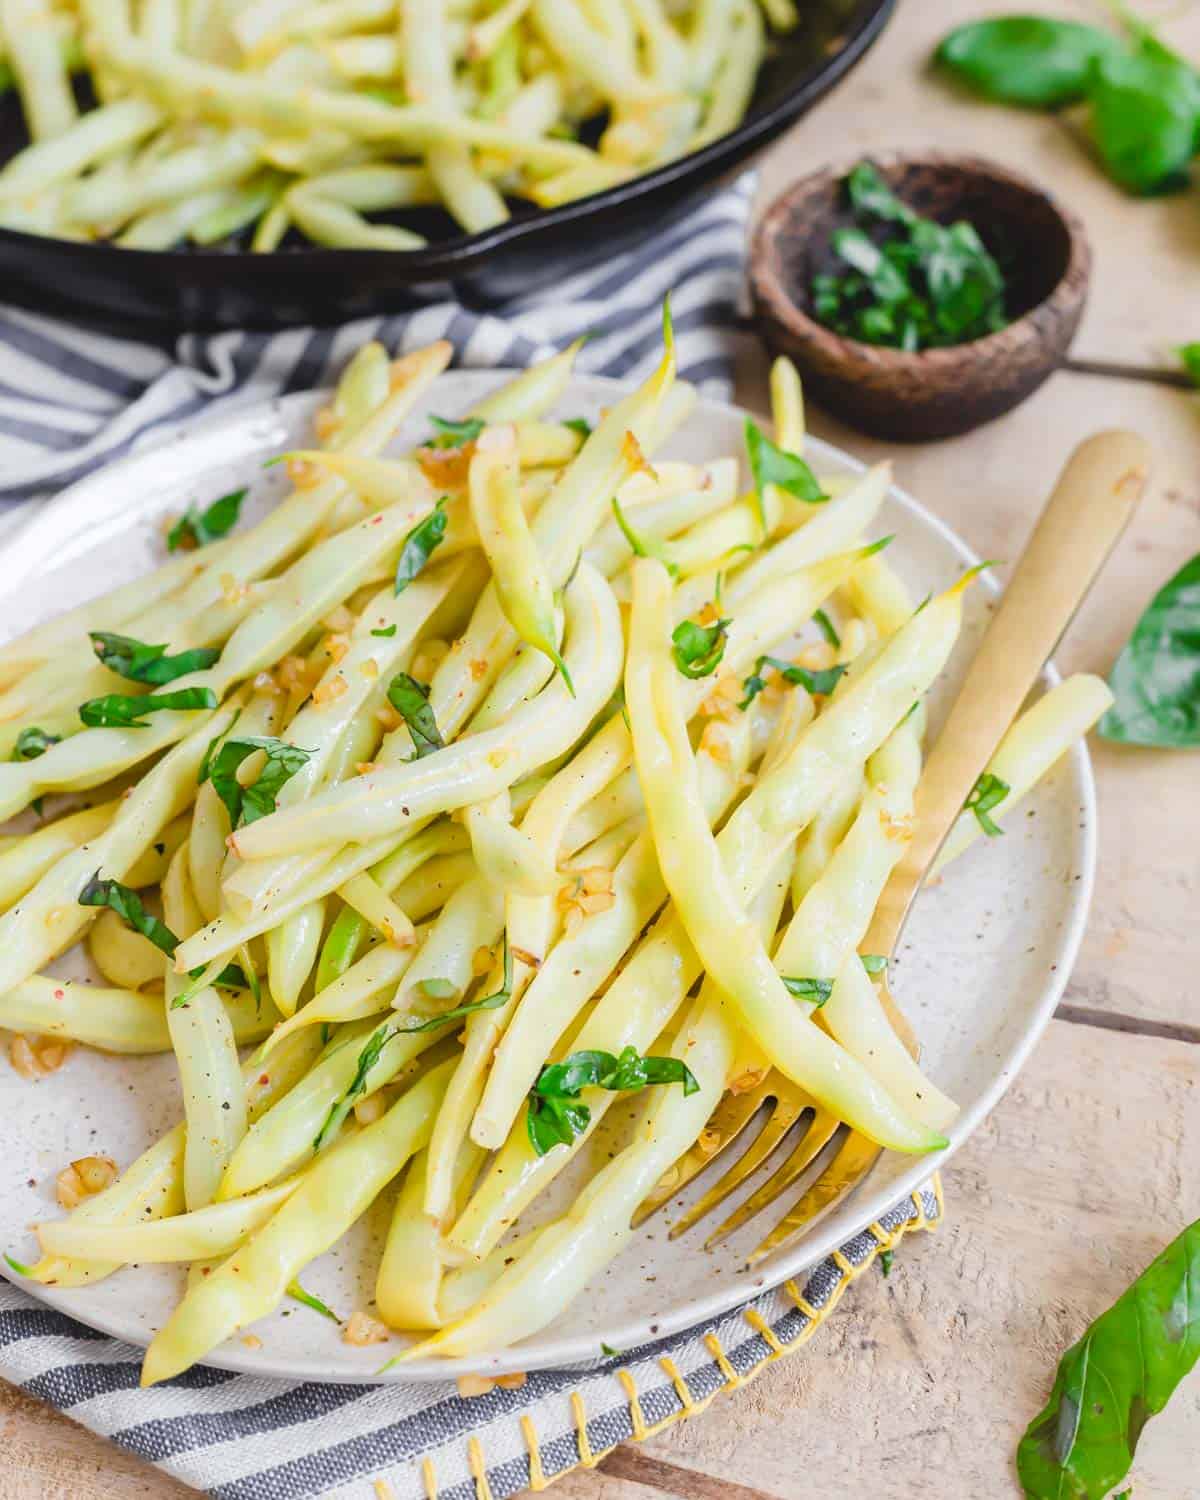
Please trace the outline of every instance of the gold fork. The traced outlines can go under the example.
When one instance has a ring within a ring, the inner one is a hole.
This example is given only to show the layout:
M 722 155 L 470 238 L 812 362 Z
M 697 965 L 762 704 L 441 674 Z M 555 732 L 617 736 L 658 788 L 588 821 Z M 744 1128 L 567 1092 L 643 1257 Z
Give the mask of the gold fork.
M 885 886 L 861 950 L 873 954 L 892 954 L 919 888 L 980 775 L 1129 520 L 1145 486 L 1151 458 L 1146 442 L 1134 433 L 1109 430 L 1083 441 L 1068 461 L 1012 575 L 924 769 L 916 794 L 913 840 Z M 775 1172 L 707 1237 L 706 1249 L 728 1236 L 796 1183 L 840 1133 L 840 1138 L 823 1171 L 747 1258 L 751 1263 L 767 1255 L 828 1212 L 862 1181 L 882 1152 L 872 1141 L 849 1129 L 773 1068 L 755 1088 L 723 1096 L 697 1143 L 683 1155 L 638 1208 L 635 1224 L 657 1210 L 729 1148 L 766 1106 L 761 1130 L 734 1165 L 670 1228 L 671 1239 L 683 1233 L 725 1201 L 761 1167 L 799 1123 L 803 1122 L 799 1141 Z M 877 992 L 896 1032 L 916 1057 L 917 1038 L 890 994 L 884 967 Z

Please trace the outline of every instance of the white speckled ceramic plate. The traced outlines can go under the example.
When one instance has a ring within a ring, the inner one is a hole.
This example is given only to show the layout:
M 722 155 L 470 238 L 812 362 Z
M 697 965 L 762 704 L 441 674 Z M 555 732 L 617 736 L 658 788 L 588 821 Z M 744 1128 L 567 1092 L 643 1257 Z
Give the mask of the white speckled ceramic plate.
M 930 1075 L 963 1106 L 939 1159 L 885 1155 L 861 1189 L 803 1240 L 748 1272 L 740 1260 L 765 1229 L 759 1220 L 712 1254 L 701 1249 L 702 1229 L 668 1242 L 666 1214 L 655 1217 L 563 1319 L 520 1346 L 474 1363 L 488 1372 L 586 1364 L 599 1358 L 601 1341 L 624 1350 L 711 1318 L 811 1265 L 909 1192 L 968 1138 L 1009 1085 L 1055 1007 L 1081 940 L 1095 859 L 1095 805 L 1087 751 L 1079 746 L 1030 797 L 1003 838 L 979 841 L 916 905 L 895 970 L 895 990 L 922 1038 Z M 304 436 L 319 397 L 303 395 L 222 419 L 113 466 L 62 495 L 5 546 L 0 592 L 0 636 L 8 637 L 65 607 L 150 569 L 161 556 L 159 517 L 249 483 L 257 508 L 276 500 L 284 478 L 261 462 Z M 60 1071 L 31 1086 L 0 1062 L 0 1219 L 7 1247 L 19 1258 L 33 1258 L 30 1222 L 54 1213 L 53 1176 L 70 1159 L 98 1150 L 126 1163 L 179 1115 L 172 1059 L 117 1059 L 78 1049 Z M 236 1339 L 213 1351 L 214 1365 L 280 1378 L 369 1382 L 381 1362 L 379 1350 L 347 1347 L 331 1324 L 293 1305 L 255 1326 L 262 1347 L 249 1348 Z M 183 1279 L 172 1267 L 125 1269 L 93 1288 L 60 1292 L 25 1284 L 33 1294 L 102 1331 L 144 1345 L 164 1320 Z M 895 489 L 886 501 L 878 532 L 896 534 L 889 558 L 918 595 L 948 585 L 974 557 L 953 534 L 912 499 Z M 378 1224 L 367 1222 L 306 1272 L 306 1286 L 343 1311 L 366 1306 L 372 1293 Z M 741 451 L 743 412 L 704 400 L 668 453 L 700 460 Z M 964 637 L 930 707 L 935 728 L 979 637 L 995 594 L 972 589 Z M 465 409 L 499 378 L 493 373 L 455 372 L 440 380 L 434 404 L 441 414 Z M 619 393 L 612 380 L 576 378 L 562 410 L 592 417 Z M 404 1365 L 394 1376 L 403 1381 L 445 1378 L 463 1367 L 431 1360 Z M 861 467 L 839 451 L 814 442 L 811 456 L 827 472 Z M 427 430 L 421 414 L 408 426 L 411 437 Z

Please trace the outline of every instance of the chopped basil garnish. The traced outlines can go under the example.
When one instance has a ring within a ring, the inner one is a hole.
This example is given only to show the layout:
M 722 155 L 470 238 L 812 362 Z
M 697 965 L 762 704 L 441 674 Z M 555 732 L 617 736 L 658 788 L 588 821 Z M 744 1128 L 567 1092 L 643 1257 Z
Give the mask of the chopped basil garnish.
M 190 547 L 201 547 L 226 535 L 237 522 L 242 504 L 248 491 L 244 488 L 225 494 L 201 511 L 190 505 L 182 517 L 172 526 L 167 536 L 167 546 L 170 551 Z
M 398 596 L 425 567 L 433 553 L 443 540 L 447 526 L 444 496 L 429 514 L 409 532 L 402 547 L 396 570 L 394 591 Z
M 432 707 L 429 702 L 429 689 L 408 674 L 401 672 L 392 679 L 387 692 L 389 702 L 404 718 L 414 745 L 415 758 L 419 759 L 444 747 L 444 741 L 438 728 Z
M 30 1278 L 33 1274 L 33 1269 L 27 1265 L 19 1261 L 9 1253 L 5 1252 L 4 1259 L 8 1266 L 18 1274 Z
M 397 631 L 397 625 L 394 623 L 389 626 L 371 630 L 371 636 L 381 638 L 391 638 L 395 636 Z
M 821 1008 L 831 996 L 834 982 L 832 979 L 781 976 L 784 984 L 790 994 L 797 998 L 812 1001 L 815 1008 Z
M 602 1354 L 607 1358 L 614 1358 L 622 1355 L 624 1351 L 613 1347 L 602 1341 L 601 1346 Z
M 487 426 L 484 420 L 477 418 L 467 418 L 459 420 L 445 419 L 431 415 L 429 420 L 437 435 L 430 439 L 428 446 L 436 448 L 454 448 L 463 446 L 477 439 Z
M 809 465 L 798 455 L 788 452 L 771 441 L 751 419 L 746 419 L 745 436 L 760 522 L 765 526 L 764 491 L 767 485 L 774 485 L 795 498 L 811 504 L 826 502 L 829 497 L 822 489 Z
M 527 1131 L 533 1149 L 539 1157 L 558 1144 L 569 1145 L 588 1128 L 591 1116 L 589 1107 L 579 1100 L 584 1087 L 598 1087 L 613 1091 L 635 1091 L 652 1084 L 681 1083 L 686 1096 L 699 1090 L 699 1083 L 684 1062 L 672 1057 L 640 1056 L 635 1047 L 627 1046 L 618 1057 L 605 1051 L 587 1050 L 571 1054 L 560 1062 L 543 1066 L 530 1093 L 527 1114 Z
M 14 761 L 28 761 L 38 758 L 54 745 L 61 742 L 62 737 L 48 733 L 40 728 L 31 726 L 21 730 L 17 737 L 10 759 Z
M 168 657 L 166 644 L 150 645 L 128 636 L 106 632 L 92 631 L 89 635 L 96 653 L 103 665 L 118 675 L 133 681 L 154 685 L 162 685 L 193 672 L 209 668 L 220 658 L 219 648 L 195 648 Z
M 137 892 L 114 879 L 101 879 L 98 869 L 84 886 L 77 899 L 81 906 L 106 908 L 113 911 L 132 929 L 169 957 L 174 955 L 180 941 L 164 922 L 147 912 Z M 228 988 L 251 988 L 246 975 L 239 966 L 229 965 L 219 973 L 214 982 Z M 186 1004 L 187 994 L 175 998 L 173 1008 Z M 191 977 L 198 977 L 203 971 L 203 967 L 189 972 Z
M 731 621 L 724 617 L 710 626 L 702 626 L 690 620 L 683 620 L 672 632 L 673 654 L 676 666 L 682 675 L 693 680 L 712 675 L 723 658 L 727 640 L 727 628 Z
M 582 416 L 563 420 L 562 425 L 575 432 L 586 441 L 593 431 L 592 425 Z
M 506 933 L 504 938 L 503 959 L 503 987 L 492 994 L 456 1007 L 419 1022 L 399 1026 L 398 1030 L 409 1033 L 429 1031 L 477 1012 L 500 1008 L 511 998 L 513 979 L 512 958 Z M 423 981 L 420 987 L 429 995 L 429 983 L 449 985 L 448 981 Z M 454 986 L 449 986 L 448 994 L 454 994 Z
M 836 628 L 827 613 L 822 609 L 818 609 L 814 612 L 813 619 L 826 641 L 836 649 L 841 646 L 841 638 Z
M 990 812 L 1003 801 L 1011 789 L 1009 784 L 992 774 L 986 772 L 981 774 L 963 808 L 974 813 L 984 833 L 990 837 L 1001 836 L 1003 831 L 990 816 Z
M 340 1325 L 343 1320 L 319 1298 L 302 1287 L 298 1280 L 294 1280 L 286 1287 L 286 1294 L 294 1300 L 317 1312 L 326 1318 Z
M 368 1074 L 378 1062 L 385 1048 L 398 1034 L 400 1028 L 383 1026 L 373 1031 L 359 1053 L 355 1072 L 349 1085 L 332 1107 L 313 1143 L 313 1151 L 318 1153 L 337 1132 L 358 1099 L 366 1093 Z
M 744 697 L 738 706 L 744 711 L 767 684 L 762 672 L 764 665 L 772 666 L 789 684 L 802 686 L 812 695 L 829 696 L 847 667 L 839 664 L 825 669 L 808 669 L 765 654 L 758 659 L 753 673 L 743 680 Z
M 678 577 L 679 569 L 670 559 L 665 544 L 654 538 L 645 539 L 639 536 L 627 520 L 618 500 L 615 495 L 611 502 L 613 512 L 619 528 L 635 556 L 655 559 L 663 564 L 672 578 Z
M 229 813 L 232 828 L 248 824 L 275 811 L 278 794 L 289 779 L 307 763 L 313 752 L 272 737 L 247 736 L 225 739 L 207 765 L 207 776 Z M 242 762 L 259 750 L 265 752 L 265 764 L 255 780 L 249 787 L 240 784 L 237 773 Z
M 141 696 L 112 694 L 89 700 L 79 706 L 79 714 L 83 723 L 90 727 L 149 727 L 149 721 L 141 716 L 159 710 L 193 711 L 216 708 L 218 704 L 217 696 L 211 688 L 191 687 L 168 693 Z
M 880 1251 L 878 1259 L 883 1276 L 886 1278 L 890 1275 L 894 1259 L 894 1253 L 891 1249 L 885 1248 Z
M 1188 376 L 1196 386 L 1200 388 L 1200 341 L 1194 341 L 1177 347 L 1176 351 Z
M 875 954 L 864 954 L 860 956 L 863 967 L 869 975 L 874 975 L 885 971 L 889 962 L 885 955 Z

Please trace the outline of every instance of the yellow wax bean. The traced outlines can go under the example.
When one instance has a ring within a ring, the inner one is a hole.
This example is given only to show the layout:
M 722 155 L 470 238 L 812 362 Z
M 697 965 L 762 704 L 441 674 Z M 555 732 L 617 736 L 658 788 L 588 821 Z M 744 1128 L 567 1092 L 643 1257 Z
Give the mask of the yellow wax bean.
M 200 1359 L 226 1337 L 271 1312 L 306 1265 L 331 1246 L 362 1215 L 381 1190 L 427 1142 L 434 1112 L 455 1064 L 449 1060 L 426 1075 L 376 1122 L 360 1131 L 310 1169 L 284 1205 L 232 1257 L 191 1288 L 146 1352 L 141 1384 L 151 1385 L 181 1372 Z
M 525 516 L 520 500 L 516 433 L 510 425 L 486 429 L 478 438 L 468 474 L 471 512 L 479 539 L 492 571 L 500 607 L 519 637 L 543 652 L 552 660 L 571 690 L 571 678 L 557 650 L 553 588 Z
M 944 1143 L 943 1138 L 910 1119 L 864 1069 L 797 1009 L 746 915 L 741 893 L 724 863 L 725 835 L 719 848 L 701 812 L 696 772 L 674 679 L 678 677 L 669 651 L 670 590 L 662 565 L 639 559 L 634 568 L 634 610 L 626 687 L 637 762 L 663 875 L 707 972 L 734 1003 L 744 1024 L 775 1065 L 841 1117 L 882 1144 L 911 1151 L 931 1150 Z M 788 776 L 818 727 L 837 712 L 836 703 L 803 734 L 794 751 L 758 787 L 789 786 Z M 806 819 L 793 817 L 786 821 L 777 814 L 771 826 L 783 848 Z M 772 812 L 787 800 L 779 795 Z
M 250 1234 L 262 1226 L 299 1186 L 303 1178 L 295 1178 L 248 1198 L 208 1206 L 168 1218 L 128 1225 L 94 1225 L 71 1219 L 38 1224 L 37 1233 L 45 1255 L 141 1264 L 199 1260 L 229 1254 Z
M 1051 688 L 1016 720 L 1001 742 L 985 771 L 1003 781 L 1010 789 L 992 813 L 993 820 L 1001 825 L 1022 797 L 1045 775 L 1065 752 L 1096 723 L 1113 701 L 1111 691 L 1100 678 L 1080 673 Z M 984 832 L 973 812 L 963 812 L 955 823 L 933 866 L 935 874 L 974 843 Z
M 71 813 L 23 836 L 0 852 L 0 906 L 9 907 L 27 893 L 57 860 L 100 832 L 110 823 L 120 804 L 114 800 Z

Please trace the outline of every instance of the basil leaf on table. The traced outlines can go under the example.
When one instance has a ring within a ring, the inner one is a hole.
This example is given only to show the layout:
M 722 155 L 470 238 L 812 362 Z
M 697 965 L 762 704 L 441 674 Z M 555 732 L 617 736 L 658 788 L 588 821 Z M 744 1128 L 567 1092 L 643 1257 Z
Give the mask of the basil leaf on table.
M 1094 142 L 1108 173 L 1119 185 L 1136 194 L 1153 194 L 1181 186 L 1186 180 L 1188 165 L 1195 149 L 1200 100 L 1196 76 L 1185 64 L 1171 57 L 1117 51 L 1103 57 L 1097 65 L 1090 89 Z
M 1178 346 L 1177 352 L 1186 372 L 1193 384 L 1200 388 L 1200 341 L 1195 341 Z
M 1170 748 L 1186 748 L 1200 745 L 1200 555 L 1192 559 L 1154 596 L 1115 665 L 1108 681 L 1116 700 L 1100 721 L 1099 734 L 1113 742 Z
M 1127 1473 L 1147 1418 L 1161 1411 L 1200 1356 L 1200 1224 L 1185 1229 L 1063 1356 L 1048 1403 L 1028 1428 L 1017 1449 L 1017 1469 L 1027 1500 L 1103 1500 Z
M 191 505 L 172 527 L 167 536 L 168 551 L 204 546 L 226 535 L 233 527 L 239 518 L 241 506 L 248 492 L 245 488 L 225 494 L 201 511 Z
M 79 706 L 78 712 L 83 723 L 90 727 L 149 727 L 149 721 L 142 716 L 148 713 L 161 710 L 192 711 L 217 708 L 218 698 L 211 688 L 191 687 L 164 694 L 151 694 L 143 696 L 112 694 L 89 700 Z
M 1080 101 L 1087 94 L 1094 66 L 1100 58 L 1121 48 L 1119 40 L 1110 32 L 1076 22 L 1031 15 L 1010 15 L 969 23 L 952 30 L 936 49 L 935 60 L 980 94 L 1001 102 L 1035 108 L 1054 108 Z
M 163 685 L 193 672 L 207 669 L 216 663 L 220 655 L 219 648 L 194 648 L 168 657 L 167 648 L 165 644 L 148 644 L 131 637 L 110 632 L 92 631 L 89 635 L 99 661 L 112 672 L 129 680 L 152 685 Z

